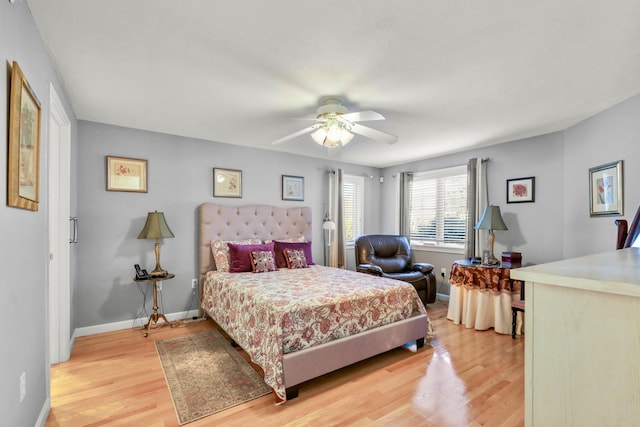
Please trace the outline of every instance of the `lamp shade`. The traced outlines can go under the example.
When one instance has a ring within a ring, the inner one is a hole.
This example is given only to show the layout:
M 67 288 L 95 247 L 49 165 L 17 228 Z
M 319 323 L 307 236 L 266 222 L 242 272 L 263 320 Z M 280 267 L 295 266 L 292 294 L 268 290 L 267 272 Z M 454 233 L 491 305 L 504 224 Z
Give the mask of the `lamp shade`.
M 171 238 L 175 237 L 168 225 L 162 212 L 153 211 L 155 212 L 149 212 L 144 226 L 137 238 L 140 239 L 150 239 Z
M 335 230 L 336 228 L 336 223 L 330 220 L 326 220 L 323 224 L 323 229 L 326 230 Z
M 499 206 L 491 205 L 487 205 L 485 209 L 481 218 L 475 226 L 474 229 L 493 230 L 508 230 L 508 229 L 502 218 Z
M 344 124 L 335 119 L 332 119 L 327 121 L 324 125 L 313 132 L 311 136 L 314 141 L 320 145 L 330 148 L 334 148 L 347 145 L 350 142 L 354 135 L 346 128 Z

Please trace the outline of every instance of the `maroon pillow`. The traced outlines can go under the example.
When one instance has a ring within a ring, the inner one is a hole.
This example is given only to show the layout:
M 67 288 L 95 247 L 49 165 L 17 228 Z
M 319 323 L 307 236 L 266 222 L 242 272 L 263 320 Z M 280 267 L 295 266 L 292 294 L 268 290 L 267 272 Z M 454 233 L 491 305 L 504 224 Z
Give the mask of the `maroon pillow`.
M 286 258 L 286 254 L 283 252 L 287 249 L 298 250 L 302 250 L 305 256 L 307 265 L 313 265 L 314 263 L 312 257 L 311 242 L 285 242 L 275 241 L 274 251 L 276 264 L 277 268 L 288 268 Z
M 274 253 L 271 251 L 251 251 L 251 260 L 254 273 L 259 273 L 273 271 L 277 270 L 275 263 L 274 257 Z
M 252 272 L 251 251 L 274 251 L 274 243 L 258 245 L 240 245 L 231 243 L 227 243 L 228 247 L 229 247 L 230 263 L 229 271 L 234 273 L 237 272 Z
M 303 250 L 286 249 L 285 252 L 287 264 L 289 269 L 304 268 L 308 268 L 308 264 L 307 264 L 305 255 Z

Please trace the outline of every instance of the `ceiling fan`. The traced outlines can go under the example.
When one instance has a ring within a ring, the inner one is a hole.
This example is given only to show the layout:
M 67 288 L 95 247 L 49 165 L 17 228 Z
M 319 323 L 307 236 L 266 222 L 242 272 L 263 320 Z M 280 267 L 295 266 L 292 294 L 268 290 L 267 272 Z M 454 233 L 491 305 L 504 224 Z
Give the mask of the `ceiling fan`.
M 326 98 L 323 103 L 317 110 L 316 116 L 304 118 L 302 120 L 312 120 L 317 122 L 301 130 L 272 142 L 271 145 L 277 145 L 309 133 L 315 142 L 329 148 L 341 147 L 348 144 L 356 133 L 373 140 L 391 144 L 397 143 L 398 137 L 357 123 L 362 121 L 385 120 L 383 115 L 374 111 L 351 112 L 336 98 Z

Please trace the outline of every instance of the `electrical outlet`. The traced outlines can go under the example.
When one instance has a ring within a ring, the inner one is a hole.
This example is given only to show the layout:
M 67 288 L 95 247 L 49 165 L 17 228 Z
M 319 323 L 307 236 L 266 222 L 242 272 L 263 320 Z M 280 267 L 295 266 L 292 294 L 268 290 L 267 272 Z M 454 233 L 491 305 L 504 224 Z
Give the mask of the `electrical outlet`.
M 444 277 L 446 276 L 446 268 L 441 268 L 441 276 Z
M 156 281 L 157 289 L 160 292 L 162 292 L 162 281 L 158 281 L 157 283 Z
M 192 289 L 195 289 L 196 288 L 198 284 L 198 280 L 196 279 L 192 279 Z
M 22 372 L 21 376 L 20 377 L 20 401 L 21 403 L 24 399 L 26 395 L 26 372 Z

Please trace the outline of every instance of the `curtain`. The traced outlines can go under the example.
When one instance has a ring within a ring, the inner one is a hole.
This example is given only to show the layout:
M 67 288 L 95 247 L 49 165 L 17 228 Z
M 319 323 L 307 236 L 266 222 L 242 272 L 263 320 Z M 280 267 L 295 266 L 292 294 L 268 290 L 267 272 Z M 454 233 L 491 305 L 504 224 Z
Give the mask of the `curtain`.
M 473 158 L 468 161 L 467 174 L 467 214 L 465 254 L 466 259 L 472 256 L 479 256 L 481 253 L 481 247 L 480 230 L 474 229 L 475 225 L 479 220 L 483 212 L 488 199 L 486 173 L 486 163 L 489 159 L 481 159 Z
M 410 242 L 410 236 L 411 232 L 410 227 L 411 197 L 410 189 L 413 179 L 413 172 L 404 172 L 400 174 L 399 185 L 399 206 L 400 210 L 399 215 L 399 230 L 400 234 L 405 236 Z
M 328 267 L 346 268 L 346 244 L 343 209 L 343 173 L 342 168 L 334 171 L 330 171 L 328 175 L 329 179 L 329 217 L 335 223 L 334 238 L 330 239 L 328 246 Z

